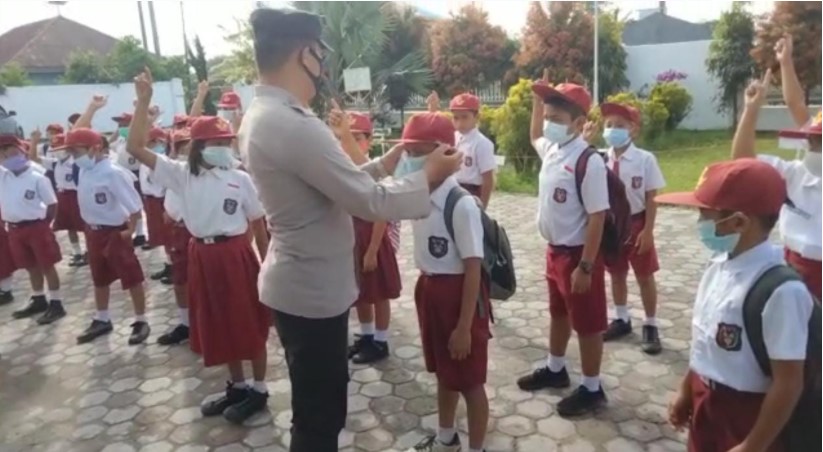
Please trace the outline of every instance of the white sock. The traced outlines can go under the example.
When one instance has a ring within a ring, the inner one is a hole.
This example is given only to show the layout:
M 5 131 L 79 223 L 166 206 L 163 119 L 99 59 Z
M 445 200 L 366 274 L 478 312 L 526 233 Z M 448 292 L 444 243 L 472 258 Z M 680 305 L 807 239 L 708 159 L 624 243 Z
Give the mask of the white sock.
M 232 387 L 236 389 L 244 389 L 248 386 L 247 385 L 245 381 L 242 381 L 238 382 L 232 382 Z
M 387 330 L 376 330 L 375 332 L 374 339 L 377 341 L 383 342 L 387 342 L 389 335 L 389 331 Z
M 143 236 L 145 235 L 144 224 L 142 217 L 141 218 L 137 220 L 135 227 L 135 235 L 138 236 Z
M 453 427 L 449 428 L 438 427 L 438 431 L 437 438 L 440 443 L 445 444 L 450 444 L 452 441 L 457 430 Z
M 371 323 L 362 323 L 360 324 L 361 330 L 361 334 L 364 335 L 372 335 L 372 337 L 375 333 L 375 325 L 372 321 Z
M 59 289 L 55 290 L 49 290 L 48 295 L 48 299 L 51 300 L 62 300 L 62 298 L 61 293 Z
M 78 255 L 79 255 L 83 254 L 79 242 L 75 243 L 71 243 L 71 247 L 73 251 L 73 254 Z
M 180 324 L 187 326 L 189 326 L 189 309 L 187 308 L 178 308 L 178 315 Z
M 600 388 L 600 380 L 599 375 L 594 377 L 582 376 L 582 384 L 585 388 L 591 392 L 597 392 Z
M 560 357 L 549 354 L 547 361 L 547 366 L 551 372 L 559 372 L 565 368 L 566 362 L 565 356 L 560 356 Z
M 43 290 L 35 291 L 37 290 L 32 290 L 31 294 L 32 297 L 36 297 L 45 296 L 45 292 Z
M 656 317 L 647 317 L 644 322 L 644 325 L 657 327 L 657 321 Z
M 628 306 L 624 305 L 623 306 L 617 305 L 616 307 L 615 305 L 615 310 L 616 318 L 627 322 L 630 321 L 630 315 L 629 311 Z
M 12 285 L 12 277 L 10 276 L 1 280 L 0 281 L 0 290 L 5 291 L 11 291 Z
M 110 322 L 110 315 L 108 310 L 97 310 L 95 314 L 94 319 L 100 321 L 106 322 Z
M 135 322 L 143 322 L 147 323 L 147 320 L 145 315 L 135 315 Z
M 257 392 L 264 394 L 268 394 L 268 390 L 265 382 L 263 381 L 254 381 L 252 388 Z

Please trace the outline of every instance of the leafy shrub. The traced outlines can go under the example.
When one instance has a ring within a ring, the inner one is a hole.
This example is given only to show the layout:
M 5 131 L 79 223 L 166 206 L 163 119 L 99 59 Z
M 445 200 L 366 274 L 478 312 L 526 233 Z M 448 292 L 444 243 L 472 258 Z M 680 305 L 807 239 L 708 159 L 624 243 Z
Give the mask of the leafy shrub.
M 499 109 L 486 105 L 482 105 L 479 114 L 479 118 L 478 127 L 481 133 L 487 137 L 497 146 L 496 134 L 494 132 L 493 127 L 493 123 Z
M 648 143 L 653 141 L 664 133 L 669 114 L 665 106 L 657 100 L 642 99 L 632 92 L 621 92 L 608 97 L 606 102 L 626 104 L 630 105 L 638 109 L 641 113 L 642 122 L 641 129 L 641 135 L 638 141 L 642 143 Z M 594 109 L 590 115 L 590 120 L 601 123 L 602 119 L 599 107 Z
M 532 100 L 531 81 L 527 79 L 522 79 L 510 88 L 505 102 L 494 115 L 492 122 L 492 131 L 500 150 L 507 157 L 507 163 L 511 163 L 519 174 L 528 171 L 535 171 L 539 166 L 539 160 L 532 148 L 530 141 L 530 127 Z
M 692 103 L 692 97 L 686 88 L 676 82 L 664 82 L 655 84 L 652 88 L 649 94 L 649 101 L 661 103 L 668 112 L 668 118 L 665 125 L 666 130 L 674 130 L 691 111 Z

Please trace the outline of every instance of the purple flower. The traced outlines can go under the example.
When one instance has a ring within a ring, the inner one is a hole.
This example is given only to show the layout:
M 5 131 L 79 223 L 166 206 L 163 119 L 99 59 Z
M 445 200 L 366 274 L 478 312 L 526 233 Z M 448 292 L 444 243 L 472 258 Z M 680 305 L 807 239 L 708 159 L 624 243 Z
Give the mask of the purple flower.
M 671 82 L 686 79 L 688 74 L 671 69 L 664 72 L 660 73 L 656 76 L 656 81 L 659 83 Z

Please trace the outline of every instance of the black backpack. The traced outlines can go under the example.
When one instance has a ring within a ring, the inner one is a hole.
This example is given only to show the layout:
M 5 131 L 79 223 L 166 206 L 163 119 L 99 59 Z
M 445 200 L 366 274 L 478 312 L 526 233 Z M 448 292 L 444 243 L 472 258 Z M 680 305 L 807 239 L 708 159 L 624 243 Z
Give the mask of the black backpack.
M 781 439 L 787 451 L 821 451 L 821 350 L 821 306 L 819 301 L 815 299 L 812 314 L 810 318 L 804 375 L 804 387 L 799 401 L 781 435 Z M 743 307 L 743 320 L 749 342 L 759 366 L 765 375 L 771 376 L 770 362 L 763 336 L 762 323 L 762 314 L 767 301 L 778 287 L 789 281 L 803 281 L 797 272 L 789 266 L 778 265 L 769 269 L 758 278 L 746 295 Z
M 482 265 L 484 274 L 487 278 L 491 299 L 500 300 L 505 300 L 511 297 L 516 291 L 516 277 L 511 246 L 506 231 L 498 222 L 487 215 L 479 199 L 474 198 L 481 210 L 481 218 L 484 234 L 484 257 Z M 444 209 L 445 225 L 453 242 L 455 237 L 453 222 L 454 209 L 459 200 L 466 196 L 473 196 L 467 191 L 459 186 L 451 189 L 447 196 Z

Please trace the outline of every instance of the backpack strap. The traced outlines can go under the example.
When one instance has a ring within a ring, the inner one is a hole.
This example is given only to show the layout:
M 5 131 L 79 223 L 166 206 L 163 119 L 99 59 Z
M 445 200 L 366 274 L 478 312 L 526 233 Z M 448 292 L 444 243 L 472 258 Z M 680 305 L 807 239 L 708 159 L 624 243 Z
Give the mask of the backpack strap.
M 592 146 L 588 146 L 581 154 L 578 158 L 575 165 L 575 181 L 578 198 L 581 205 L 585 207 L 582 194 L 582 185 L 587 169 L 588 161 L 591 156 L 597 153 L 597 150 Z
M 750 345 L 760 368 L 766 377 L 771 375 L 770 362 L 763 335 L 763 325 L 762 314 L 766 304 L 776 289 L 785 283 L 791 281 L 801 281 L 800 277 L 795 270 L 788 266 L 780 264 L 770 268 L 760 275 L 746 294 L 743 306 L 743 322 Z
M 463 197 L 472 195 L 466 190 L 459 185 L 452 188 L 449 192 L 446 199 L 443 214 L 446 227 L 452 241 L 455 241 L 453 220 L 454 210 L 457 204 Z

